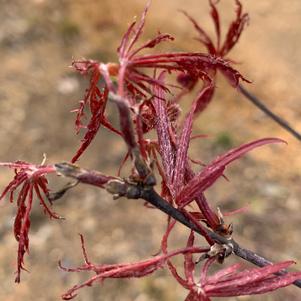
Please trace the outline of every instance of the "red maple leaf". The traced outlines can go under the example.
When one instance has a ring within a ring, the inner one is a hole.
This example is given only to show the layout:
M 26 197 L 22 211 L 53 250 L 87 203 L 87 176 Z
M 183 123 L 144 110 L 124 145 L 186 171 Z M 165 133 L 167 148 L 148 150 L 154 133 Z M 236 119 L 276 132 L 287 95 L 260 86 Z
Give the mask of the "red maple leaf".
M 14 224 L 14 233 L 15 237 L 18 242 L 17 269 L 17 275 L 14 282 L 20 282 L 20 278 L 21 270 L 25 270 L 23 263 L 24 263 L 24 254 L 29 251 L 29 239 L 28 235 L 30 227 L 30 214 L 32 209 L 33 199 L 35 194 L 45 214 L 52 218 L 60 219 L 61 217 L 51 210 L 49 206 L 46 202 L 49 191 L 47 186 L 48 182 L 45 176 L 48 174 L 55 172 L 55 168 L 51 165 L 36 165 L 21 161 L 17 161 L 13 163 L 0 163 L 0 166 L 5 166 L 15 170 L 15 175 L 13 179 L 6 187 L 0 196 L 0 200 L 4 198 L 8 193 L 9 195 L 10 202 L 13 202 L 15 198 L 14 194 L 18 188 L 19 190 L 18 195 L 16 199 L 17 211 Z
M 83 265 L 75 268 L 68 268 L 64 267 L 59 263 L 60 268 L 65 271 L 70 272 L 81 272 L 92 271 L 96 274 L 81 284 L 76 285 L 63 294 L 62 297 L 65 300 L 69 300 L 77 296 L 76 292 L 80 289 L 86 286 L 91 286 L 96 282 L 100 283 L 106 279 L 117 278 L 138 278 L 146 276 L 163 267 L 167 260 L 170 258 L 180 254 L 193 253 L 202 253 L 208 251 L 208 248 L 192 247 L 185 248 L 174 251 L 167 254 L 155 256 L 149 259 L 137 262 L 132 263 L 110 264 L 106 264 L 98 265 L 91 263 L 88 257 L 85 247 L 84 240 L 82 235 L 80 235 L 81 241 L 82 250 L 85 261 Z

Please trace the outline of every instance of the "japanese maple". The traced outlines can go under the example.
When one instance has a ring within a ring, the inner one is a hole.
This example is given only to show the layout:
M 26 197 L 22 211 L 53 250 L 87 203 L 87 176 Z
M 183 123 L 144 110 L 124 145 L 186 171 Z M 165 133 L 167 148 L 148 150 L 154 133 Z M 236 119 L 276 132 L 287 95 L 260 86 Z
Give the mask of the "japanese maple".
M 159 33 L 149 41 L 138 44 L 142 35 L 149 4 L 145 8 L 140 21 L 132 23 L 123 36 L 117 51 L 118 61 L 105 63 L 87 59 L 73 61 L 72 65 L 76 71 L 85 76 L 89 76 L 89 84 L 76 112 L 75 125 L 77 134 L 84 128 L 84 137 L 70 162 L 36 165 L 20 161 L 13 163 L 0 163 L 1 165 L 15 170 L 15 176 L 2 193 L 1 199 L 8 195 L 11 202 L 16 202 L 17 210 L 14 226 L 14 232 L 18 245 L 16 282 L 20 281 L 21 270 L 24 269 L 24 256 L 29 249 L 30 214 L 34 199 L 38 200 L 45 214 L 52 218 L 61 218 L 51 209 L 52 201 L 60 197 L 77 183 L 91 184 L 105 190 L 115 197 L 140 198 L 168 215 L 166 231 L 162 235 L 160 255 L 134 263 L 93 264 L 88 258 L 83 238 L 81 240 L 84 264 L 76 268 L 65 267 L 60 263 L 60 268 L 68 272 L 95 272 L 93 276 L 82 283 L 76 285 L 63 294 L 62 298 L 66 300 L 74 298 L 80 289 L 109 278 L 120 278 L 143 277 L 161 268 L 168 267 L 175 280 L 189 291 L 185 301 L 208 300 L 212 297 L 225 297 L 266 293 L 293 283 L 300 287 L 301 272 L 289 272 L 285 270 L 294 262 L 287 261 L 274 264 L 252 252 L 244 249 L 234 240 L 232 224 L 225 224 L 222 212 L 212 206 L 205 196 L 205 191 L 223 176 L 228 165 L 254 149 L 268 144 L 285 143 L 280 138 L 264 138 L 246 143 L 222 154 L 207 164 L 201 164 L 197 172 L 192 167 L 192 162 L 199 162 L 199 158 L 191 158 L 188 154 L 191 140 L 202 136 L 192 134 L 194 120 L 205 108 L 212 98 L 215 89 L 216 71 L 222 72 L 233 87 L 237 87 L 240 81 L 248 81 L 233 66 L 233 61 L 225 57 L 237 42 L 248 20 L 248 15 L 242 11 L 242 4 L 236 0 L 236 18 L 230 25 L 223 43 L 221 41 L 221 29 L 219 13 L 215 2 L 210 0 L 211 14 L 214 23 L 217 39 L 215 43 L 196 21 L 186 13 L 199 35 L 198 40 L 206 46 L 208 53 L 192 52 L 155 52 L 155 47 L 162 42 L 171 42 L 175 39 L 168 34 Z M 118 176 L 106 175 L 98 171 L 87 170 L 73 164 L 83 155 L 99 131 L 102 126 L 125 141 L 124 161 L 131 161 L 132 167 L 130 174 L 125 179 Z M 180 249 L 169 251 L 168 238 L 174 233 L 176 223 L 181 223 L 191 229 L 187 234 L 187 245 Z M 219 266 L 219 271 L 212 275 L 208 273 L 209 267 L 216 262 L 223 264 L 232 253 L 260 266 L 252 269 L 236 264 L 229 267 Z M 51 173 L 75 179 L 76 183 L 65 187 L 57 192 L 49 192 L 46 176 Z M 202 88 L 191 103 L 185 118 L 181 119 L 181 101 L 199 82 Z M 108 101 L 117 106 L 120 122 L 119 128 L 113 125 L 106 113 Z M 172 260 L 176 256 L 183 260 L 184 272 L 182 276 L 176 264 Z M 196 245 L 194 237 L 196 233 L 204 238 L 205 246 Z M 89 115 L 88 121 L 84 125 L 83 118 L 87 110 Z

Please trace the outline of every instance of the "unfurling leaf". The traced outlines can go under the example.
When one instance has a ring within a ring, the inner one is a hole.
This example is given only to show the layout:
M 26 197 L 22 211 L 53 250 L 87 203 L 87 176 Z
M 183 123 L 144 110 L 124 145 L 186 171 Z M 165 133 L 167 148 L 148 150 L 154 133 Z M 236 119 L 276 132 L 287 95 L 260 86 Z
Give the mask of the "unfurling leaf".
M 81 239 L 81 244 L 85 262 L 82 266 L 75 268 L 65 268 L 59 263 L 60 268 L 68 272 L 78 272 L 93 271 L 96 275 L 91 277 L 91 278 L 81 284 L 76 285 L 74 286 L 64 294 L 61 296 L 65 300 L 69 300 L 75 297 L 78 290 L 86 286 L 91 286 L 95 282 L 103 281 L 108 278 L 137 278 L 146 276 L 163 267 L 167 260 L 177 255 L 191 253 L 202 253 L 208 250 L 206 248 L 192 247 L 188 247 L 171 252 L 163 255 L 159 255 L 143 261 L 132 263 L 110 264 L 96 265 L 90 262 L 87 255 L 86 249 L 84 244 L 84 240 L 82 235 L 80 235 Z
M 235 148 L 214 160 L 210 163 L 200 172 L 193 177 L 185 186 L 178 195 L 177 199 L 177 203 L 182 207 L 188 205 L 193 199 L 201 194 L 208 188 L 221 176 L 222 176 L 225 169 L 228 164 L 242 156 L 253 149 L 267 144 L 276 143 L 286 143 L 282 140 L 277 138 L 265 138 L 263 139 L 257 140 L 243 145 L 239 147 Z
M 29 237 L 28 237 L 30 226 L 30 215 L 32 208 L 34 194 L 35 194 L 40 203 L 45 214 L 52 218 L 60 219 L 59 215 L 52 211 L 45 201 L 45 197 L 47 200 L 49 191 L 47 187 L 48 182 L 45 175 L 55 172 L 55 168 L 51 165 L 36 165 L 20 161 L 12 163 L 0 163 L 0 166 L 5 166 L 15 170 L 15 174 L 14 179 L 9 183 L 0 196 L 0 201 L 9 193 L 10 202 L 13 202 L 15 198 L 14 194 L 18 188 L 19 190 L 16 200 L 17 211 L 14 224 L 14 233 L 15 237 L 18 242 L 17 267 L 17 275 L 14 282 L 20 282 L 21 270 L 25 270 L 24 265 L 24 254 L 29 251 Z

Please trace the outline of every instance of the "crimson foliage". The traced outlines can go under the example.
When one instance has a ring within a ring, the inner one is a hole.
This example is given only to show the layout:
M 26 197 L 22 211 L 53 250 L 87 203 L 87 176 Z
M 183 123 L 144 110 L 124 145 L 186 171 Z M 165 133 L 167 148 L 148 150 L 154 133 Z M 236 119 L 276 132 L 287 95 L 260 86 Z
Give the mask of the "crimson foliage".
M 84 282 L 74 286 L 61 296 L 66 300 L 75 297 L 79 289 L 108 278 L 120 278 L 143 277 L 161 268 L 167 266 L 178 283 L 189 291 L 185 301 L 208 300 L 212 297 L 225 297 L 265 293 L 291 284 L 300 277 L 301 273 L 277 273 L 291 265 L 292 260 L 252 269 L 236 264 L 229 267 L 220 268 L 215 274 L 208 274 L 209 267 L 226 256 L 224 247 L 216 244 L 206 231 L 207 228 L 229 240 L 232 236 L 232 226 L 225 224 L 221 212 L 212 208 L 203 193 L 223 175 L 227 166 L 234 161 L 253 149 L 268 144 L 285 142 L 277 138 L 265 138 L 250 142 L 228 151 L 202 167 L 197 173 L 193 171 L 188 153 L 190 140 L 197 137 L 192 136 L 193 123 L 198 114 L 202 112 L 211 100 L 215 89 L 216 74 L 219 70 L 235 88 L 241 80 L 247 81 L 232 65 L 232 61 L 225 57 L 237 42 L 248 20 L 248 14 L 243 12 L 241 3 L 236 0 L 236 19 L 230 24 L 223 44 L 221 40 L 221 30 L 219 13 L 214 1 L 210 0 L 211 13 L 217 38 L 215 43 L 205 31 L 194 19 L 184 12 L 198 33 L 198 40 L 207 48 L 207 53 L 191 52 L 170 52 L 148 53 L 149 48 L 155 48 L 159 43 L 174 41 L 173 37 L 168 34 L 159 33 L 151 40 L 139 46 L 137 44 L 142 34 L 149 5 L 148 3 L 139 22 L 133 22 L 122 38 L 117 51 L 119 63 L 105 63 L 87 59 L 73 61 L 72 65 L 77 72 L 90 78 L 89 85 L 76 113 L 75 125 L 77 133 L 83 128 L 85 132 L 80 146 L 70 161 L 76 162 L 92 142 L 101 127 L 105 127 L 125 141 L 127 148 L 124 161 L 131 159 L 133 166 L 132 172 L 127 180 L 98 173 L 98 181 L 95 185 L 119 196 L 126 195 L 128 191 L 121 191 L 123 183 L 133 183 L 148 188 L 154 186 L 153 169 L 156 168 L 160 177 L 160 195 L 171 205 L 185 215 L 204 237 L 208 246 L 201 247 L 196 245 L 193 231 L 187 236 L 187 244 L 183 249 L 168 251 L 168 238 L 173 231 L 176 221 L 169 217 L 166 231 L 163 235 L 161 245 L 161 254 L 141 262 L 104 265 L 93 264 L 88 258 L 82 235 L 81 241 L 85 264 L 75 268 L 59 267 L 68 272 L 84 272 L 91 271 L 96 274 Z M 0 163 L 0 165 L 15 169 L 15 176 L 2 193 L 1 200 L 9 193 L 11 202 L 15 200 L 14 193 L 19 189 L 16 199 L 17 210 L 14 227 L 14 234 L 19 244 L 17 258 L 17 273 L 16 282 L 20 281 L 21 270 L 24 269 L 24 254 L 29 251 L 30 213 L 35 195 L 46 214 L 51 218 L 61 218 L 47 205 L 47 199 L 52 206 L 46 175 L 57 172 L 57 165 L 36 165 L 18 161 L 14 163 Z M 179 118 L 180 114 L 180 100 L 192 90 L 200 81 L 202 86 L 182 122 Z M 106 114 L 108 100 L 117 105 L 120 119 L 120 129 L 114 127 Z M 174 256 L 179 256 L 183 259 L 184 275 L 180 274 L 171 260 Z M 73 176 L 80 182 L 89 183 L 93 177 L 93 171 L 86 178 Z M 83 124 L 84 113 L 88 110 L 89 117 L 87 124 Z M 152 131 L 156 133 L 157 139 L 151 140 L 147 134 Z M 194 254 L 201 256 L 200 264 L 195 262 Z M 174 86 L 180 89 L 180 93 L 172 94 Z M 176 84 L 170 84 L 173 78 L 177 80 Z

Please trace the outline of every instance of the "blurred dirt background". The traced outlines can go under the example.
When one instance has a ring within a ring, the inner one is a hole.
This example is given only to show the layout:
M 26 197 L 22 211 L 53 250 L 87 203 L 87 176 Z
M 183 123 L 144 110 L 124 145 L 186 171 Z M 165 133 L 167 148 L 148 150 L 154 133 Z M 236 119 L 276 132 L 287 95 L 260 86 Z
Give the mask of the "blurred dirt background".
M 74 135 L 73 114 L 68 112 L 75 108 L 83 93 L 87 83 L 69 68 L 72 58 L 86 57 L 104 61 L 115 60 L 115 50 L 122 34 L 133 17 L 142 11 L 145 1 L 129 0 L 123 2 L 115 0 L 26 0 L 0 0 L 0 54 L 1 60 L 0 83 L 0 161 L 24 160 L 39 163 L 43 153 L 47 154 L 48 162 L 58 162 L 70 159 L 78 146 L 80 138 Z M 218 205 L 225 211 L 249 205 L 249 212 L 228 218 L 234 222 L 235 237 L 243 245 L 273 260 L 296 259 L 296 269 L 301 270 L 300 214 L 301 206 L 300 194 L 301 168 L 300 144 L 244 99 L 220 77 L 214 101 L 196 123 L 195 133 L 207 133 L 209 138 L 193 142 L 194 157 L 206 162 L 230 148 L 251 140 L 269 136 L 278 136 L 288 141 L 288 145 L 268 146 L 255 151 L 232 165 L 226 173 L 230 183 L 222 179 L 206 193 L 213 205 Z M 68 288 L 89 276 L 88 275 L 68 274 L 59 270 L 57 265 L 58 259 L 68 266 L 78 266 L 82 261 L 78 233 L 85 235 L 91 261 L 101 263 L 111 263 L 144 259 L 157 252 L 165 223 L 165 216 L 159 212 L 144 208 L 141 201 L 114 200 L 104 192 L 91 187 L 79 186 L 55 204 L 55 211 L 67 218 L 63 221 L 48 221 L 37 204 L 32 214 L 31 241 L 30 255 L 25 257 L 25 265 L 31 273 L 23 272 L 21 285 L 14 284 L 14 276 L 17 245 L 12 233 L 15 205 L 5 200 L 0 203 L 0 300 L 46 301 L 60 300 L 60 295 Z M 251 20 L 238 45 L 229 55 L 239 63 L 236 67 L 253 83 L 248 88 L 301 132 L 300 43 L 301 2 L 297 0 L 285 1 L 278 0 L 244 1 L 243 6 L 250 14 Z M 203 50 L 192 38 L 196 35 L 191 25 L 177 10 L 184 9 L 212 32 L 207 0 L 168 0 L 164 1 L 154 0 L 148 18 L 144 37 L 149 38 L 158 30 L 176 35 L 175 43 L 163 47 L 174 50 Z M 162 270 L 149 277 L 135 280 L 108 280 L 102 285 L 83 289 L 76 300 L 184 301 L 186 291 L 180 287 L 166 271 Z M 93 145 L 80 161 L 81 166 L 114 174 L 126 146 L 111 137 L 105 130 L 101 130 Z M 300 288 L 290 287 L 269 295 L 234 298 L 228 300 L 301 300 Z M 224 0 L 220 5 L 225 26 L 233 17 L 234 1 Z M 174 247 L 182 243 L 187 230 L 178 225 L 178 233 L 173 242 Z M 13 174 L 3 168 L 1 172 L 0 185 L 2 190 Z M 60 181 L 52 183 L 54 190 L 64 184 Z

